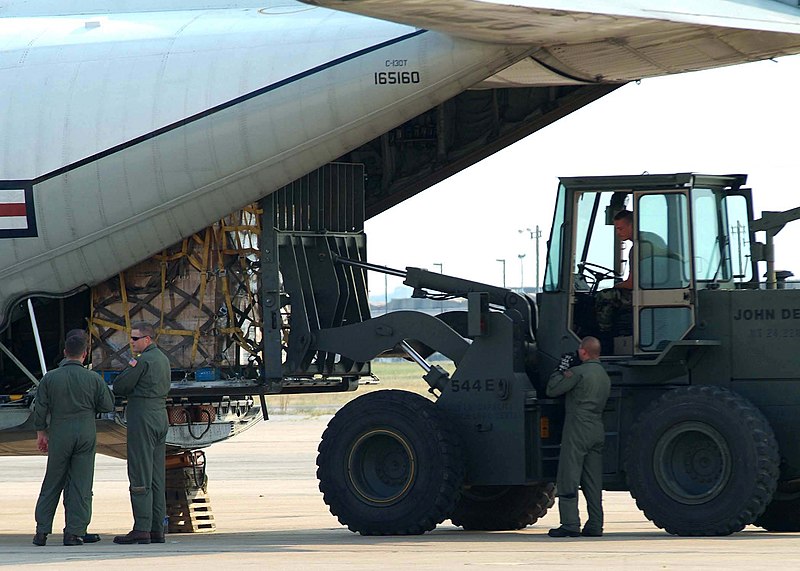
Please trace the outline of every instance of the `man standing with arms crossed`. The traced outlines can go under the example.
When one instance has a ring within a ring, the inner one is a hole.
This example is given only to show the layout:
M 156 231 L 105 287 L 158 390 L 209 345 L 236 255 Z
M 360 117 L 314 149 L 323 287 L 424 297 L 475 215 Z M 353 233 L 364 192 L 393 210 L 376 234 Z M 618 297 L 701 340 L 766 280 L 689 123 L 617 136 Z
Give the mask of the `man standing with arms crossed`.
M 128 367 L 119 374 L 113 383 L 115 394 L 127 397 L 126 419 L 127 423 L 127 456 L 131 503 L 134 519 L 133 529 L 128 534 L 114 537 L 114 542 L 120 544 L 136 544 L 165 543 L 163 520 L 166 514 L 165 487 L 165 458 L 168 423 L 166 408 L 166 398 L 170 389 L 171 370 L 168 359 L 154 344 L 155 330 L 149 323 L 139 322 L 131 324 L 130 346 L 134 356 L 129 362 Z
M 87 527 L 91 518 L 92 492 L 96 445 L 96 413 L 110 412 L 114 410 L 114 396 L 100 375 L 81 366 L 87 355 L 87 341 L 85 335 L 69 335 L 65 341 L 64 358 L 58 368 L 47 373 L 39 384 L 34 405 L 34 422 L 37 433 L 37 448 L 48 455 L 46 472 L 35 510 L 36 533 L 33 539 L 33 545 L 44 546 L 52 529 L 52 523 L 60 496 L 64 491 L 65 521 L 63 545 L 74 546 L 101 540 L 97 534 L 87 534 Z
M 547 396 L 553 397 L 564 395 L 566 412 L 556 481 L 561 526 L 548 531 L 550 537 L 576 537 L 580 536 L 601 537 L 603 529 L 602 488 L 602 466 L 604 431 L 602 416 L 610 391 L 610 380 L 600 361 L 600 342 L 596 337 L 587 336 L 580 343 L 578 354 L 582 364 L 571 368 L 574 354 L 563 355 L 558 369 L 550 376 L 546 389 Z M 577 495 L 579 484 L 587 501 L 588 518 L 585 525 L 581 531 Z

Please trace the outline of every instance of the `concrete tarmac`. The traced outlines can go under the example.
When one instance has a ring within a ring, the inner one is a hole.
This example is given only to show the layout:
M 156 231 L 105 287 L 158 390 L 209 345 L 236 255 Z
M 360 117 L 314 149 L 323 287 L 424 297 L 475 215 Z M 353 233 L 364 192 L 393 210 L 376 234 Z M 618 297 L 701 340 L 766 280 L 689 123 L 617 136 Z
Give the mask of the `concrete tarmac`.
M 279 416 L 207 451 L 209 491 L 216 528 L 214 533 L 168 534 L 166 544 L 123 546 L 112 544 L 113 535 L 129 532 L 132 522 L 124 461 L 98 455 L 94 491 L 94 514 L 90 530 L 104 536 L 100 543 L 75 547 L 62 546 L 63 511 L 59 507 L 47 547 L 32 546 L 34 527 L 33 513 L 45 467 L 45 457 L 0 457 L 0 567 L 44 567 L 50 569 L 193 569 L 260 568 L 274 570 L 401 570 L 554 568 L 587 569 L 720 569 L 737 567 L 747 569 L 800 569 L 799 535 L 771 533 L 752 527 L 732 536 L 717 538 L 681 538 L 668 535 L 647 521 L 626 492 L 605 492 L 606 534 L 601 538 L 551 539 L 546 530 L 559 524 L 555 507 L 538 523 L 524 530 L 509 532 L 466 532 L 446 522 L 427 535 L 404 537 L 362 537 L 341 526 L 324 505 L 315 477 L 316 448 L 329 417 L 303 419 Z

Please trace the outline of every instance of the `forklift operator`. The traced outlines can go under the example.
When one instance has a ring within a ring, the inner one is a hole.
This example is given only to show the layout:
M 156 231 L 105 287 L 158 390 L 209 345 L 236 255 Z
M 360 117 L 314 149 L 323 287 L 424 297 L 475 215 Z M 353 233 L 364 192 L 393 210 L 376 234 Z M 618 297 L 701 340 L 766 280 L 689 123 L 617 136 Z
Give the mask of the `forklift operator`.
M 611 342 L 608 338 L 612 335 L 614 326 L 626 325 L 629 329 L 631 324 L 629 315 L 632 304 L 633 274 L 632 247 L 628 259 L 628 276 L 622 281 L 618 282 L 611 288 L 598 292 L 595 303 L 595 313 L 601 339 L 604 343 Z M 663 239 L 653 232 L 639 231 L 640 258 L 661 255 L 667 255 L 668 249 Z M 623 209 L 616 214 L 613 221 L 616 235 L 620 241 L 633 241 L 633 212 Z M 626 324 L 619 323 L 621 316 L 625 316 Z

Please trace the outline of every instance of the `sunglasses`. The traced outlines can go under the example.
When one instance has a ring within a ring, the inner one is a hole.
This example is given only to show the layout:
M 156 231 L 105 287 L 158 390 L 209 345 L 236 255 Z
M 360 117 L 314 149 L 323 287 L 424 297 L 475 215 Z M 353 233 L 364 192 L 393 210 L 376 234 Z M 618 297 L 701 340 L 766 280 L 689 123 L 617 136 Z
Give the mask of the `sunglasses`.
M 130 339 L 133 341 L 137 341 L 146 337 L 150 337 L 147 335 L 143 336 L 130 336 Z

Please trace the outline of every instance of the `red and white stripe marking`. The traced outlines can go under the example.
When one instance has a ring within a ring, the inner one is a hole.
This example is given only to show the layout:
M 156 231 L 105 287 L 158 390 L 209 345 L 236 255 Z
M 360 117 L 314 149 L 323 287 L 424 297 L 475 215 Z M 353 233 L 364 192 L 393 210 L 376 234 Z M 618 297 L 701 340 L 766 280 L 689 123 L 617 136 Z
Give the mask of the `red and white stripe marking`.
M 28 228 L 27 209 L 25 199 L 25 192 L 21 189 L 0 189 L 0 230 L 23 230 Z

